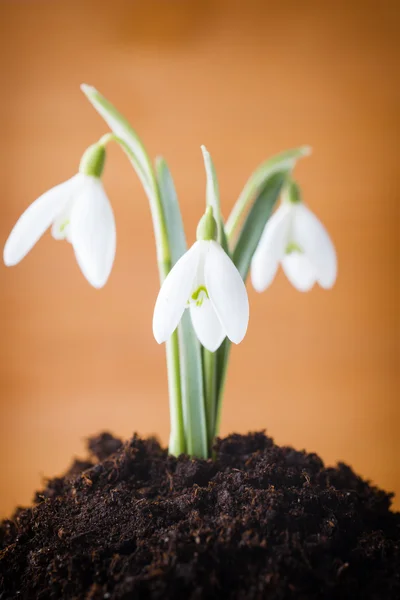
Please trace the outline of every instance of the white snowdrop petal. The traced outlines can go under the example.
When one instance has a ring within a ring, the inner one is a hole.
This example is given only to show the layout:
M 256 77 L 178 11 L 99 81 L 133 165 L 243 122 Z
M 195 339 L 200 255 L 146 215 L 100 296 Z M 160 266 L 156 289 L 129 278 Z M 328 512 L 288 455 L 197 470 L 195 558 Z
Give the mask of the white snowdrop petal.
M 334 246 L 326 229 L 314 213 L 303 204 L 298 204 L 296 208 L 295 218 L 293 224 L 293 237 L 295 242 L 297 242 L 314 266 L 316 271 L 316 279 L 323 288 L 331 288 L 336 280 L 337 272 L 337 259 Z
M 285 273 L 291 284 L 298 290 L 304 292 L 309 291 L 313 286 L 316 280 L 316 270 L 309 260 L 306 255 L 298 252 L 292 252 L 284 257 L 282 261 L 282 266 Z
M 203 242 L 209 245 L 204 267 L 205 282 L 211 302 L 226 334 L 231 341 L 237 344 L 241 342 L 245 335 L 247 330 L 249 317 L 249 306 L 247 292 L 242 277 L 231 260 L 218 243 L 213 241 Z
M 167 340 L 177 327 L 185 309 L 191 293 L 200 257 L 201 249 L 199 242 L 196 242 L 176 263 L 164 281 L 159 292 L 156 302 L 153 317 L 153 333 L 157 342 L 161 343 Z
M 190 308 L 191 319 L 197 338 L 204 347 L 211 352 L 215 352 L 219 347 L 223 341 L 226 335 L 210 300 L 204 299 L 201 305 L 197 307 L 195 303 L 191 303 Z
M 64 209 L 70 197 L 80 185 L 80 177 L 77 175 L 70 179 L 54 187 L 46 192 L 34 201 L 25 211 L 18 220 L 10 234 L 5 245 L 3 254 L 4 262 L 7 266 L 13 266 L 20 262 L 32 248 L 56 218 Z
M 91 285 L 96 288 L 102 288 L 109 277 L 115 257 L 116 247 L 116 228 L 112 208 L 100 180 L 94 177 L 85 176 L 85 181 L 82 190 L 75 200 L 71 212 L 69 228 L 69 238 L 73 246 L 78 264 L 82 272 Z
M 268 221 L 265 227 L 258 246 L 252 259 L 251 268 L 251 278 L 252 284 L 256 291 L 261 292 L 265 290 L 272 282 L 275 276 L 279 263 L 283 256 L 288 242 L 288 238 L 291 221 L 292 207 L 287 203 L 283 203 Z

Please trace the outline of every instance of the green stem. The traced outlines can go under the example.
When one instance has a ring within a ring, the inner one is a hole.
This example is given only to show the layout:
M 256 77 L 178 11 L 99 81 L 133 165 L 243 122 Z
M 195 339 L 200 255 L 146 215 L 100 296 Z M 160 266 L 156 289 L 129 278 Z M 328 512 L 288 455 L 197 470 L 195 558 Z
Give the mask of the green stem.
M 169 453 L 176 457 L 186 452 L 184 425 L 180 373 L 179 344 L 177 331 L 175 331 L 166 343 L 166 353 L 168 380 L 170 421 Z
M 105 146 L 111 141 L 118 143 L 130 159 L 134 166 L 145 188 L 149 201 L 155 235 L 157 258 L 160 281 L 161 285 L 171 269 L 171 255 L 166 222 L 158 184 L 151 162 L 148 158 L 142 143 L 141 148 L 146 161 L 147 173 L 143 168 L 128 144 L 118 136 L 113 133 L 107 133 L 99 139 L 99 144 Z M 166 354 L 168 381 L 170 416 L 170 432 L 169 453 L 176 456 L 186 452 L 186 446 L 183 415 L 178 334 L 176 330 L 166 344 Z
M 217 410 L 216 381 L 216 355 L 204 348 L 203 349 L 204 388 L 207 430 L 209 454 L 211 454 L 213 444 L 216 433 L 215 430 L 215 422 Z
M 219 411 L 218 405 L 220 401 L 220 396 L 218 392 L 220 386 L 218 364 L 220 349 L 212 353 L 203 348 L 203 359 L 204 385 L 207 426 L 209 453 L 212 454 L 212 448 L 216 434 L 216 418 Z M 224 225 L 221 213 L 219 185 L 214 164 L 211 155 L 203 145 L 201 148 L 203 155 L 207 181 L 206 190 L 206 206 L 213 208 L 213 214 L 218 226 L 218 238 L 217 240 L 224 250 L 229 255 L 228 243 L 226 237 Z
M 191 321 L 189 311 L 185 310 L 178 328 L 180 350 L 181 354 L 181 363 L 180 368 L 182 397 L 183 415 L 185 430 L 186 450 L 190 457 L 204 458 L 208 458 L 208 443 L 204 391 L 203 373 L 200 344 L 197 339 Z
M 208 444 L 206 426 L 206 420 L 204 396 L 204 386 L 200 344 L 196 337 L 188 311 L 184 311 L 178 329 L 180 368 L 180 378 L 186 449 L 189 456 L 195 456 L 202 458 L 208 458 Z M 156 171 L 168 232 L 172 262 L 173 266 L 187 250 L 184 229 L 177 196 L 172 177 L 166 162 L 161 157 L 156 160 Z
M 219 378 L 216 387 L 215 396 L 216 394 L 216 406 L 214 428 L 214 437 L 216 438 L 219 434 L 222 411 L 222 405 L 226 382 L 227 368 L 231 345 L 231 342 L 226 338 L 219 350 L 218 374 Z

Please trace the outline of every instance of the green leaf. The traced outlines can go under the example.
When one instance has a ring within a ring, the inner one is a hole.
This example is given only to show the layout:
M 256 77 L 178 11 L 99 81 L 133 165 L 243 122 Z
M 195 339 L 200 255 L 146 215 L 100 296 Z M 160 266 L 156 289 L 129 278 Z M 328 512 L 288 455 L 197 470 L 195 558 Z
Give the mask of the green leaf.
M 178 328 L 181 392 L 186 445 L 188 455 L 203 458 L 208 458 L 207 431 L 205 409 L 201 348 L 194 331 L 187 309 Z M 182 219 L 174 183 L 166 161 L 162 158 L 158 158 L 156 162 L 156 172 L 167 230 L 167 235 L 169 242 L 172 265 L 183 255 L 187 248 Z
M 214 214 L 214 218 L 216 219 L 218 227 L 218 241 L 226 252 L 229 254 L 227 238 L 226 237 L 224 224 L 221 212 L 219 186 L 214 164 L 210 154 L 203 144 L 201 148 L 203 156 L 207 180 L 206 189 L 206 200 L 207 206 L 212 206 Z
M 138 135 L 128 122 L 110 102 L 93 87 L 86 84 L 82 84 L 81 89 L 96 110 L 105 121 L 113 132 L 124 144 L 121 145 L 129 157 L 148 196 L 151 197 L 156 193 L 154 177 L 151 162 L 141 140 Z
M 182 399 L 183 413 L 185 428 L 185 432 L 187 451 L 190 456 L 201 458 L 208 458 L 208 445 L 204 393 L 202 362 L 200 343 L 198 341 L 191 322 L 189 311 L 185 310 L 184 314 L 178 327 L 179 344 L 180 352 L 180 364 Z
M 203 360 L 203 365 L 205 396 L 205 401 L 207 425 L 209 447 L 211 451 L 216 432 L 216 420 L 218 412 L 218 367 L 219 357 L 221 353 L 220 349 L 213 353 L 204 348 L 202 352 Z M 203 155 L 207 181 L 206 188 L 206 200 L 207 206 L 212 206 L 215 220 L 218 226 L 218 242 L 229 256 L 229 251 L 225 228 L 221 212 L 219 187 L 216 172 L 213 161 L 210 154 L 204 145 L 201 148 Z
M 251 208 L 243 226 L 233 251 L 232 259 L 239 271 L 243 279 L 246 280 L 252 257 L 262 234 L 264 227 L 272 212 L 274 206 L 279 197 L 283 184 L 286 178 L 286 172 L 273 174 L 266 179 L 264 186 L 259 192 Z M 216 398 L 215 435 L 218 435 L 221 416 L 223 395 L 225 384 L 228 360 L 231 346 L 231 342 L 226 338 L 216 353 Z
M 271 176 L 278 172 L 288 172 L 292 170 L 299 158 L 309 155 L 311 151 L 310 146 L 303 146 L 285 151 L 269 159 L 260 165 L 249 178 L 231 212 L 226 224 L 225 229 L 229 242 L 232 242 L 245 211 L 250 207 L 264 188 L 266 183 Z
M 284 183 L 290 170 L 271 174 L 265 181 L 263 187 L 259 189 L 258 194 L 245 220 L 233 250 L 232 258 L 242 277 L 245 281 L 249 270 L 251 261 L 259 242 L 265 226 L 272 213 L 274 207 L 280 195 Z
M 232 241 L 245 210 L 248 209 L 248 213 L 232 249 L 232 259 L 244 280 L 246 280 L 250 266 L 252 257 L 257 247 L 266 224 L 271 215 L 287 177 L 291 172 L 298 159 L 309 154 L 310 150 L 308 145 L 283 152 L 266 161 L 256 169 L 247 182 L 234 207 L 225 227 L 229 240 Z M 215 434 L 218 435 L 222 406 L 222 402 L 231 343 L 227 338 L 216 352 L 216 370 L 217 392 L 215 426 Z
M 156 162 L 156 172 L 161 198 L 162 206 L 167 227 L 172 267 L 186 251 L 187 247 L 183 223 L 176 191 L 170 170 L 164 158 L 162 157 L 157 157 Z
M 169 272 L 171 265 L 169 246 L 161 203 L 159 188 L 152 163 L 141 140 L 126 118 L 122 116 L 114 106 L 93 87 L 84 84 L 80 87 L 93 106 L 112 130 L 114 135 L 108 134 L 102 138 L 106 140 L 110 137 L 120 145 L 130 160 L 143 186 L 149 200 L 153 223 L 156 245 L 157 257 L 161 282 Z

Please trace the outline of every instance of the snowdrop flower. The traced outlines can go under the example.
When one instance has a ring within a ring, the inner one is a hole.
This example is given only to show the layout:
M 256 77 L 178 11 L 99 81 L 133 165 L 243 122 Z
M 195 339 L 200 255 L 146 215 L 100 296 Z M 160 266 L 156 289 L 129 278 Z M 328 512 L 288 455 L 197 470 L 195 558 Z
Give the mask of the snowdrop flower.
M 305 292 L 310 290 L 317 281 L 322 288 L 328 289 L 332 287 L 336 279 L 337 273 L 337 260 L 334 246 L 325 228 L 316 216 L 302 203 L 298 186 L 290 181 L 281 205 L 267 223 L 258 246 L 252 260 L 251 269 L 251 277 L 253 286 L 258 292 L 262 292 L 271 284 L 280 263 L 288 279 L 297 290 Z
M 101 144 L 95 144 L 87 149 L 82 158 L 78 174 L 49 190 L 42 195 L 29 206 L 16 223 L 5 245 L 3 256 L 6 266 L 14 266 L 22 260 L 50 226 L 53 237 L 58 240 L 65 239 L 72 244 L 79 267 L 90 284 L 96 288 L 101 288 L 106 283 L 112 268 L 116 247 L 116 230 L 113 212 L 100 178 L 104 166 L 105 156 L 105 147 Z
M 212 208 L 208 207 L 207 211 L 201 220 L 197 232 L 197 241 L 176 263 L 164 281 L 159 293 L 155 306 L 153 320 L 153 331 L 155 339 L 159 343 L 166 341 L 178 326 L 185 309 L 189 308 L 193 326 L 198 339 L 205 348 L 212 352 L 217 350 L 226 336 L 233 342 L 237 344 L 241 342 L 247 330 L 249 315 L 249 307 L 247 293 L 242 277 L 231 260 L 216 240 L 217 225 L 213 215 Z

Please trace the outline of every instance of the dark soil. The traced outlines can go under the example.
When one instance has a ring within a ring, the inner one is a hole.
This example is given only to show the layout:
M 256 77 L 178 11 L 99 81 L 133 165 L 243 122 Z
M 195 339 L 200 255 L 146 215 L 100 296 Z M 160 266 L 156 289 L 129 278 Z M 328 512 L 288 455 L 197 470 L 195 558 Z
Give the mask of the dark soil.
M 277 446 L 261 432 L 247 436 L 233 435 L 217 443 L 216 462 L 169 457 L 154 439 L 142 440 L 136 437 L 124 444 L 107 433 L 89 441 L 90 460 L 76 461 L 65 476 L 50 480 L 45 490 L 37 494 L 34 507 L 17 511 L 12 520 L 3 522 L 0 533 L 0 600 L 19 599 L 199 599 L 348 599 L 400 600 L 400 513 L 389 512 L 391 495 L 369 485 L 343 463 L 334 468 L 325 468 L 319 456 Z

